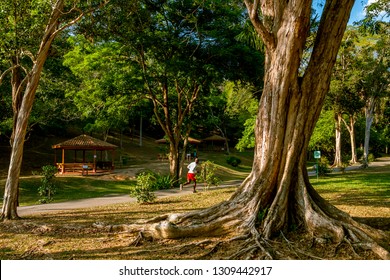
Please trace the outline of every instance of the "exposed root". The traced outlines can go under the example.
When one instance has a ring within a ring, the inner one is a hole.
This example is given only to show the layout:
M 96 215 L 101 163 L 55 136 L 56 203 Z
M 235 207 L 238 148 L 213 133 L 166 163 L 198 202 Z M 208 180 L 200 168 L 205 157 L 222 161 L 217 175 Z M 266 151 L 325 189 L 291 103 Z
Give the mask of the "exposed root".
M 142 241 L 142 240 L 146 239 L 146 237 L 144 236 L 142 232 L 139 232 L 137 236 L 129 245 L 129 246 L 133 246 L 136 247 L 140 245 Z M 149 240 L 153 240 L 151 238 L 147 238 Z
M 348 244 L 349 244 L 351 249 L 356 257 L 360 258 L 359 254 L 357 254 L 357 253 L 354 248 L 354 247 L 348 239 L 349 238 L 344 238 L 344 241 Z
M 281 235 L 286 242 L 286 243 L 292 252 L 296 255 L 299 260 L 300 258 L 300 257 L 296 251 L 295 252 L 293 245 L 292 247 L 292 242 L 289 241 L 285 236 L 281 230 Z
M 211 253 L 214 253 L 223 242 L 217 242 L 210 250 L 197 258 L 198 259 L 204 259 L 209 256 L 213 254 Z

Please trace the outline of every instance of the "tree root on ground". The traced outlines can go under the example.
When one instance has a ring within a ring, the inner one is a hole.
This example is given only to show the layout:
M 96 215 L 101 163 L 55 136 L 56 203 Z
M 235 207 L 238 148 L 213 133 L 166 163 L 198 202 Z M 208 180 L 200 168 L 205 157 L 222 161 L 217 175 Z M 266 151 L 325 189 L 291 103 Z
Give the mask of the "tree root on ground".
M 304 177 L 300 177 L 293 192 L 294 196 L 293 203 L 289 204 L 287 199 L 281 195 L 272 198 L 272 193 L 266 193 L 263 188 L 259 189 L 263 182 L 252 183 L 253 188 L 236 192 L 231 199 L 206 209 L 180 214 L 167 214 L 134 224 L 111 225 L 95 224 L 95 227 L 111 232 L 124 232 L 139 233 L 138 238 L 167 239 L 179 239 L 193 237 L 211 237 L 215 236 L 232 237 L 227 241 L 219 242 L 201 257 L 210 257 L 223 243 L 244 240 L 230 258 L 236 259 L 247 258 L 274 259 L 283 255 L 275 249 L 270 240 L 277 235 L 282 235 L 287 245 L 298 259 L 303 258 L 322 259 L 312 254 L 305 252 L 293 245 L 283 234 L 289 226 L 289 222 L 301 226 L 301 231 L 312 235 L 313 241 L 326 243 L 330 241 L 334 244 L 348 243 L 351 247 L 355 256 L 360 258 L 354 249 L 359 248 L 370 250 L 382 259 L 390 259 L 390 254 L 386 247 L 390 238 L 387 233 L 370 227 L 353 220 L 349 215 L 330 204 L 320 197 Z M 287 217 L 294 213 L 293 221 Z M 341 245 L 336 245 L 334 252 L 337 253 L 337 248 Z M 132 243 L 139 244 L 139 240 L 137 239 Z
M 204 259 L 209 258 L 221 247 L 232 242 L 241 241 L 235 253 L 232 253 L 229 259 L 274 259 L 283 258 L 283 253 L 278 251 L 275 241 L 265 237 L 262 233 L 262 229 L 257 227 L 251 222 L 247 222 L 237 219 L 237 216 L 229 215 L 219 218 L 214 217 L 213 219 L 206 218 L 202 213 L 197 212 L 183 214 L 165 215 L 135 224 L 110 225 L 94 224 L 95 227 L 108 232 L 115 232 L 138 233 L 137 237 L 129 244 L 136 247 L 140 245 L 142 240 L 152 241 L 159 239 L 175 239 L 191 237 L 232 236 L 225 241 L 214 242 L 209 239 L 194 243 L 186 244 L 176 247 L 180 254 L 184 254 L 194 248 L 207 244 L 214 244 L 196 259 Z M 351 218 L 352 222 L 341 221 L 333 222 L 339 226 L 330 229 L 335 229 L 337 238 L 340 238 L 336 244 L 333 251 L 335 256 L 343 243 L 349 246 L 355 259 L 361 258 L 355 249 L 359 248 L 373 252 L 382 259 L 390 259 L 390 255 L 388 251 L 371 237 L 375 236 L 383 238 L 386 234 L 361 224 L 354 222 Z M 303 250 L 288 240 L 281 230 L 280 235 L 289 249 L 296 259 L 322 259 L 324 258 Z M 332 240 L 328 227 L 328 232 L 322 232 L 324 229 L 320 225 L 319 230 L 312 230 L 313 248 L 317 242 L 319 245 L 328 243 Z M 222 228 L 217 228 L 218 224 Z M 204 223 L 200 222 L 205 219 Z

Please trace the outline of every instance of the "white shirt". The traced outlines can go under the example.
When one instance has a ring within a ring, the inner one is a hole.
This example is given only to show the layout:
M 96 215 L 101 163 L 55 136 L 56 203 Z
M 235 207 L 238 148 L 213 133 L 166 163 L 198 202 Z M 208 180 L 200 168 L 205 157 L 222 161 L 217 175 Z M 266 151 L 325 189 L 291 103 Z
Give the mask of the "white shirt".
M 196 173 L 196 171 L 197 163 L 195 162 L 191 162 L 187 167 L 189 171 L 187 172 L 190 173 Z

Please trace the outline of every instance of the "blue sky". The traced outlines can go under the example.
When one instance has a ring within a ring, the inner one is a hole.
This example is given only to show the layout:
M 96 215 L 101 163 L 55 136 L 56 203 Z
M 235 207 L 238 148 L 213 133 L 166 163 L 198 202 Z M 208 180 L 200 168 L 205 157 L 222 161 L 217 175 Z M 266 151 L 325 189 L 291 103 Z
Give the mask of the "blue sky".
M 366 5 L 368 1 L 369 0 L 356 0 L 352 10 L 351 12 L 351 16 L 349 22 L 349 24 L 353 24 L 354 21 L 357 21 L 363 19 L 365 14 L 364 12 L 364 8 Z M 369 2 L 373 2 L 372 0 Z
M 367 2 L 373 3 L 375 0 L 355 0 L 355 3 L 352 9 L 350 18 L 348 23 L 352 25 L 354 21 L 357 21 L 363 19 L 365 14 L 364 12 L 364 8 L 367 4 Z M 319 11 L 323 9 L 317 5 L 322 2 L 322 6 L 325 2 L 325 0 L 313 0 L 313 7 L 317 10 Z

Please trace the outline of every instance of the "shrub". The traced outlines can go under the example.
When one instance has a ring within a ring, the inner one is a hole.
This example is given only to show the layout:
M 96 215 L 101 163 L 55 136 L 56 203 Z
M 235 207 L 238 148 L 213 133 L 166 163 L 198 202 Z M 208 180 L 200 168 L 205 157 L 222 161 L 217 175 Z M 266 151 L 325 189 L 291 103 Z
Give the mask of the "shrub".
M 329 168 L 329 162 L 327 158 L 322 156 L 318 164 L 318 175 L 320 176 L 324 176 L 332 172 L 332 170 L 333 169 Z
M 154 193 L 153 192 L 153 184 L 154 178 L 153 174 L 144 172 L 146 173 L 140 173 L 137 177 L 137 185 L 130 189 L 130 196 L 136 198 L 138 203 L 150 203 L 154 201 L 156 197 Z
M 215 174 L 215 172 L 217 168 L 215 164 L 214 163 L 210 161 L 205 161 L 207 162 L 202 163 L 201 168 L 201 172 L 200 176 L 202 181 L 205 182 L 206 186 L 206 188 L 210 187 L 211 185 L 215 185 L 215 186 L 219 185 L 219 184 L 221 180 Z
M 153 190 L 169 189 L 174 187 L 174 185 L 179 181 L 170 177 L 170 175 L 166 175 L 156 174 L 154 176 L 154 181 L 153 179 L 152 186 Z
M 231 156 L 227 158 L 226 161 L 228 164 L 234 166 L 232 167 L 236 167 L 241 163 L 241 159 L 238 158 L 233 156 Z
M 370 153 L 368 155 L 368 162 L 370 163 L 375 161 L 375 159 L 376 159 L 374 154 Z
M 53 200 L 53 197 L 56 192 L 56 186 L 54 183 L 55 174 L 58 172 L 57 167 L 56 167 L 52 165 L 47 165 L 42 167 L 42 171 L 41 173 L 42 177 L 41 180 L 41 184 L 38 188 L 38 192 L 40 197 L 43 197 L 38 201 L 41 203 L 47 203 Z

